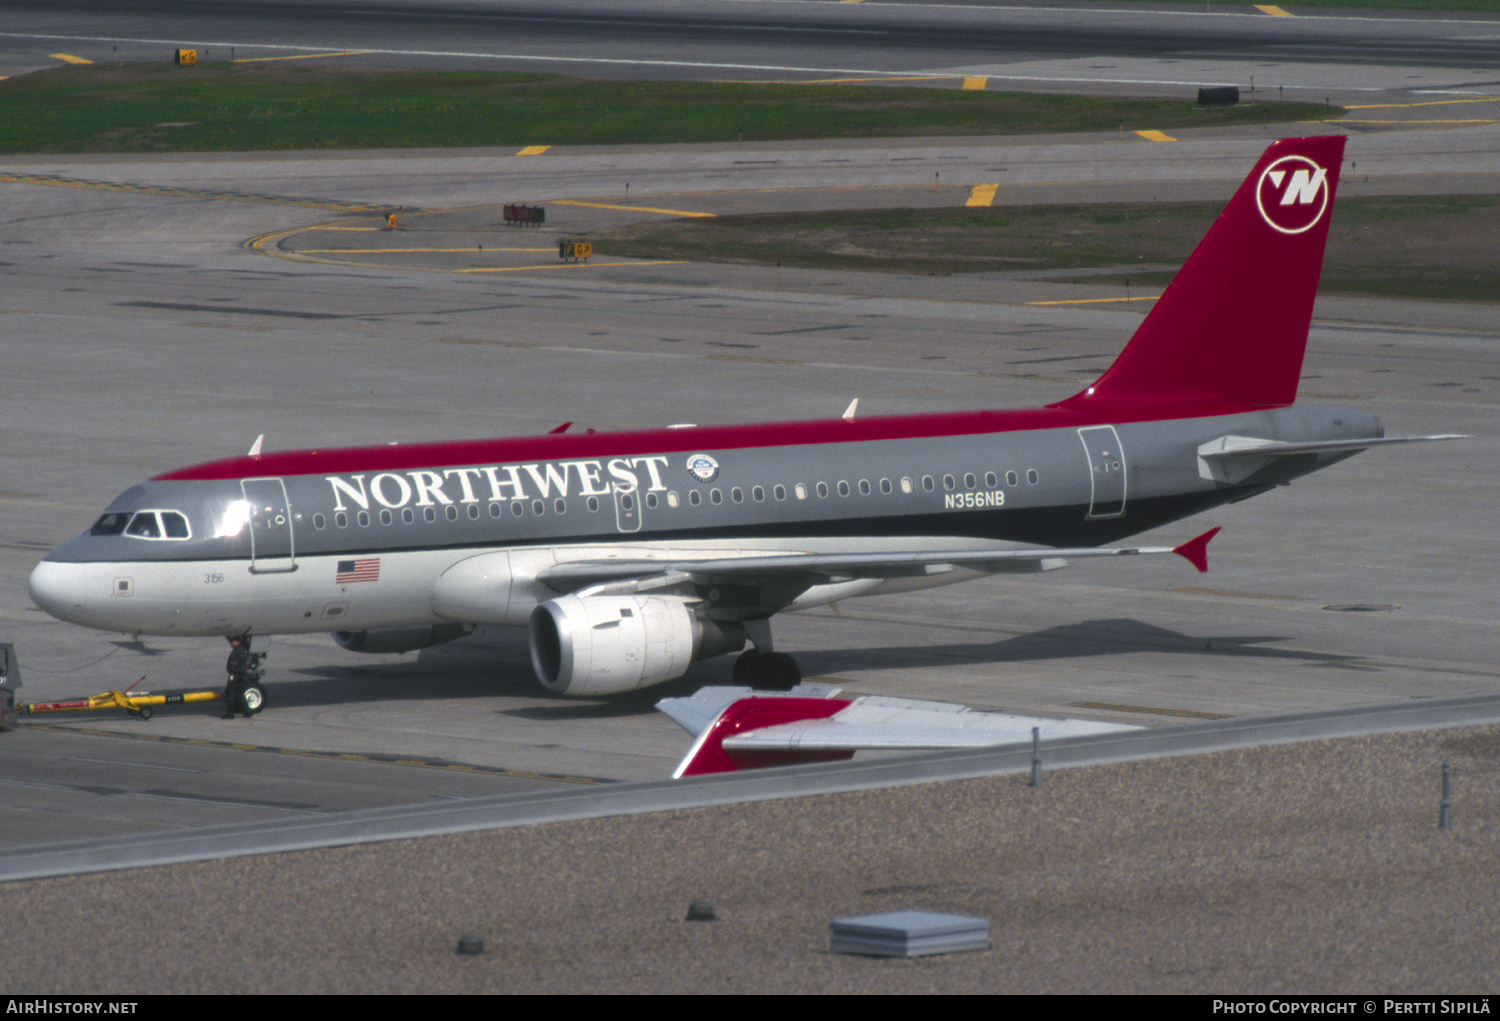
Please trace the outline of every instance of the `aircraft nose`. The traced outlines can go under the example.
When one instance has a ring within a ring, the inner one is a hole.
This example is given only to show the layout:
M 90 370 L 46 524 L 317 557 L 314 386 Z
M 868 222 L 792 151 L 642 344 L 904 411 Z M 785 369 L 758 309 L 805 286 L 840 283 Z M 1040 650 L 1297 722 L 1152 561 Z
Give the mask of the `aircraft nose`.
M 65 620 L 74 620 L 84 610 L 86 565 L 79 563 L 58 562 L 43 560 L 30 575 L 28 590 L 30 597 L 37 606 L 53 616 Z

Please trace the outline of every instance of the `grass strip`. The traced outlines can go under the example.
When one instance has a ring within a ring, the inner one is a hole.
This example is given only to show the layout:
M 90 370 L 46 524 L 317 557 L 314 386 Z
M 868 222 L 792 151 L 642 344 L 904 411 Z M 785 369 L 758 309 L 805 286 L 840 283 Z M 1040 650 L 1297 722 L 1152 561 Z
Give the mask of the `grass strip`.
M 1104 280 L 1144 287 L 1163 286 L 1175 273 L 1154 266 L 1182 264 L 1224 206 L 1219 202 L 1195 202 L 873 210 L 724 216 L 711 219 L 640 224 L 595 237 L 595 249 L 616 256 L 881 271 L 913 274 L 1100 269 L 1071 279 Z M 1340 199 L 1336 208 L 1322 278 L 1323 292 L 1494 302 L 1500 297 L 1500 197 L 1466 195 Z
M 600 81 L 553 76 L 471 72 L 391 71 L 303 61 L 183 66 L 138 64 L 70 66 L 0 81 L 0 153 L 159 152 L 687 143 L 864 137 L 907 137 L 1159 129 L 1327 119 L 1344 111 L 1306 103 L 1260 102 L 1213 108 L 1196 107 L 1194 94 L 1179 101 L 1131 100 L 981 91 L 941 88 L 856 85 Z

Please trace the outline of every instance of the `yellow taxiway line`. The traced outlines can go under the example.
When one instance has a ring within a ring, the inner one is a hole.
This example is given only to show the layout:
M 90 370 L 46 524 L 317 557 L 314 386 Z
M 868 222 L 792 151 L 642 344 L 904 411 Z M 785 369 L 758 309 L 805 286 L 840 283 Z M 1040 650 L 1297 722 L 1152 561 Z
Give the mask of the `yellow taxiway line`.
M 555 251 L 552 247 L 532 248 L 520 248 L 500 247 L 486 248 L 467 247 L 463 248 L 379 248 L 357 249 L 298 249 L 295 254 L 380 254 L 433 253 L 464 253 L 477 254 L 489 252 L 511 252 L 538 253 Z
M 1173 137 L 1168 135 L 1158 130 L 1150 129 L 1148 130 L 1136 130 L 1136 134 L 1146 140 L 1161 143 L 1178 141 Z
M 969 207 L 987 207 L 992 206 L 999 184 L 978 184 L 973 186 L 965 205 Z
M 714 217 L 718 214 L 698 211 L 687 211 L 617 204 L 611 204 L 573 200 L 551 200 L 550 204 L 612 210 L 619 210 L 687 217 L 704 218 Z
M 55 53 L 49 55 L 51 59 L 60 60 L 70 64 L 81 65 L 88 65 L 94 63 L 91 60 L 65 53 Z
M 1160 295 L 1150 295 L 1148 296 L 1084 299 L 1037 301 L 1023 302 L 1028 306 L 1050 306 L 1097 303 L 1110 303 L 1144 301 L 1156 301 Z

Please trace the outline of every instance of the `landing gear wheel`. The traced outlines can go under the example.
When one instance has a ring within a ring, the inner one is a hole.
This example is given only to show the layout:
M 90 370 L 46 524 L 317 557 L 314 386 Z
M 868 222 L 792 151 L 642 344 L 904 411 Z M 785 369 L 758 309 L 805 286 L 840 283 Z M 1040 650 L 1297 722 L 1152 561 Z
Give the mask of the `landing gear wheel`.
M 740 655 L 735 661 L 732 672 L 732 678 L 737 685 L 746 686 L 759 690 L 789 691 L 801 681 L 800 667 L 791 656 L 784 653 L 761 654 L 756 649 L 750 649 Z
M 755 688 L 756 682 L 757 674 L 760 669 L 760 663 L 761 657 L 758 651 L 752 647 L 744 652 L 735 660 L 732 670 L 732 679 L 735 685 Z
M 765 674 L 764 685 L 768 689 L 780 691 L 789 691 L 800 683 L 801 679 L 800 667 L 790 655 L 783 653 L 771 653 L 764 657 L 763 670 Z
M 133 714 L 143 721 L 151 719 L 153 713 L 151 707 L 142 707 L 133 711 Z
M 236 696 L 237 708 L 244 716 L 251 716 L 261 711 L 264 707 L 266 697 L 264 689 L 256 684 L 248 684 Z

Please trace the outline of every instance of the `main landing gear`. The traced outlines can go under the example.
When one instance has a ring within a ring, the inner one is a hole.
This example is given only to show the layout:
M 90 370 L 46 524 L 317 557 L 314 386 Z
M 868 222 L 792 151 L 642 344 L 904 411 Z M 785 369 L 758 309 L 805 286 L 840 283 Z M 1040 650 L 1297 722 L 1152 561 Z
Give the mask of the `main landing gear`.
M 761 690 L 789 691 L 801 682 L 801 671 L 795 660 L 789 654 L 774 652 L 763 654 L 752 648 L 740 654 L 733 665 L 732 676 L 735 684 Z
M 802 676 L 800 668 L 790 654 L 773 652 L 769 621 L 745 621 L 746 628 L 753 644 L 735 660 L 732 671 L 734 684 L 760 690 L 789 691 L 801 682 Z

